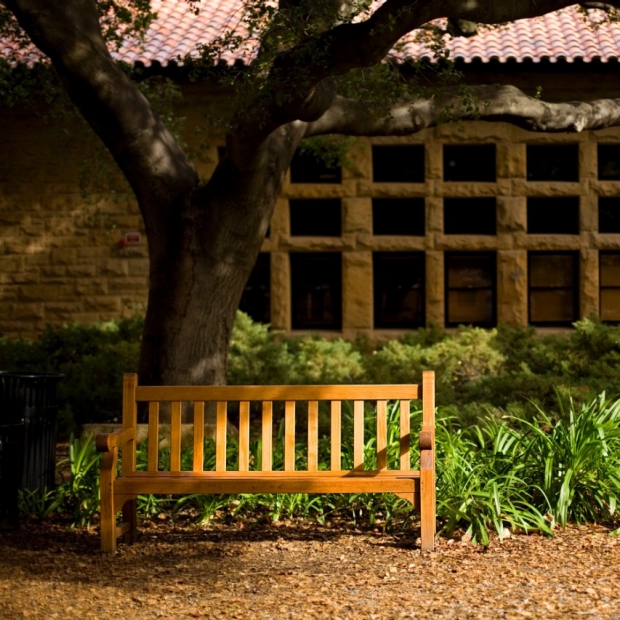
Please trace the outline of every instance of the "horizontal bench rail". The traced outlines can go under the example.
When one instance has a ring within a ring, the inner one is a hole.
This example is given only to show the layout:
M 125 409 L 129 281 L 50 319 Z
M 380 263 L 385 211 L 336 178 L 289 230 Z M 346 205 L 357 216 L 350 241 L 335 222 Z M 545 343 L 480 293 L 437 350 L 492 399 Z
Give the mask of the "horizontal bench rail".
M 123 523 L 122 532 L 127 543 L 135 540 L 135 497 L 141 494 L 300 493 L 395 493 L 413 503 L 422 512 L 422 548 L 433 549 L 435 530 L 434 374 L 429 371 L 424 373 L 422 385 L 186 386 L 138 386 L 136 375 L 125 375 L 123 401 L 123 430 L 112 435 L 98 437 L 97 445 L 108 454 L 102 462 L 101 484 L 102 508 L 102 549 L 115 550 L 119 528 L 116 524 L 116 510 L 123 505 Z M 137 471 L 137 412 L 139 403 L 147 403 L 148 417 L 146 471 Z M 420 470 L 411 470 L 411 401 L 422 399 L 422 424 L 419 432 Z M 207 403 L 215 403 L 215 455 L 205 471 L 205 415 Z M 274 463 L 274 412 L 283 415 L 282 460 Z M 184 409 L 194 423 L 190 445 L 193 453 L 188 461 L 182 449 Z M 297 434 L 298 402 L 307 416 L 306 443 L 299 458 L 300 445 Z M 228 437 L 228 415 L 231 402 L 238 413 L 238 435 L 235 441 Z M 327 444 L 321 443 L 319 435 L 319 413 L 324 410 L 328 417 L 329 436 Z M 160 450 L 163 439 L 168 447 L 169 464 L 164 468 L 160 462 Z M 257 436 L 252 436 L 251 413 L 256 412 L 260 425 Z M 262 440 L 260 455 L 250 449 L 253 437 Z M 122 473 L 117 477 L 115 468 L 120 448 L 122 455 Z M 375 423 L 368 427 L 369 402 L 374 413 Z M 365 462 L 370 444 L 373 448 L 372 462 Z M 328 456 L 330 471 L 319 470 Z M 162 411 L 166 412 L 170 424 L 161 424 Z M 343 426 L 343 411 L 352 416 Z M 343 429 L 351 432 L 350 436 L 343 438 Z M 343 462 L 343 453 L 351 460 Z
M 384 385 L 299 385 L 277 386 L 136 386 L 135 391 L 136 402 L 211 401 L 303 401 L 360 400 L 403 399 L 420 399 L 420 392 L 418 384 L 388 384 Z

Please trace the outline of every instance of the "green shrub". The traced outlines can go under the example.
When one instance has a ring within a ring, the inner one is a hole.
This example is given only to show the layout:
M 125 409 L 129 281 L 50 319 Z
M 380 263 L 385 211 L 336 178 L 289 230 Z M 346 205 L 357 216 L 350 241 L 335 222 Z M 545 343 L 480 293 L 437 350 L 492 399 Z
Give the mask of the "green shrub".
M 58 398 L 60 411 L 61 433 L 67 435 L 79 425 L 89 422 L 102 422 L 118 417 L 120 413 L 122 389 L 122 375 L 126 372 L 136 372 L 138 367 L 140 341 L 143 322 L 141 316 L 87 326 L 73 324 L 60 327 L 48 326 L 38 341 L 0 339 L 0 369 L 18 372 L 56 372 L 66 374 L 65 379 L 58 384 Z
M 269 330 L 267 325 L 253 322 L 247 314 L 239 311 L 234 324 L 228 356 L 227 379 L 228 383 L 234 385 L 252 385 L 279 384 L 286 383 L 286 377 L 292 360 L 287 343 L 280 338 L 280 333 Z

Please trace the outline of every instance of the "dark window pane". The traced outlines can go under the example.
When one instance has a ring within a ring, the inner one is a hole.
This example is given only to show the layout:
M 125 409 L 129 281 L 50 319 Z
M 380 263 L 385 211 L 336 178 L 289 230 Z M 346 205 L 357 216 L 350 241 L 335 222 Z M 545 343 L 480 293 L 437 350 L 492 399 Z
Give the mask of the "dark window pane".
M 527 234 L 566 234 L 575 235 L 579 234 L 579 197 L 562 197 L 540 198 L 529 197 L 527 201 Z
M 600 303 L 601 301 L 601 319 L 604 321 L 620 322 L 620 288 L 613 288 L 611 289 L 605 289 L 601 290 Z
M 374 322 L 376 328 L 414 328 L 424 325 L 424 253 L 374 253 L 373 258 L 374 286 Z
M 600 285 L 603 287 L 620 287 L 620 253 L 612 252 L 600 252 Z
M 620 180 L 620 144 L 598 144 L 598 178 L 602 180 Z
M 471 290 L 453 290 L 448 292 L 448 324 L 491 324 L 493 321 L 493 291 L 484 289 L 473 289 Z
M 402 235 L 425 236 L 425 198 L 404 198 L 402 199 L 373 199 L 372 203 L 373 215 L 373 235 Z
M 474 234 L 487 235 L 496 235 L 496 198 L 445 198 L 444 203 L 444 233 L 470 235 Z
M 337 330 L 342 328 L 342 292 L 342 262 L 340 253 L 290 253 L 291 266 L 292 324 L 292 329 L 314 329 Z
M 569 325 L 578 318 L 578 253 L 572 252 L 556 253 L 548 252 L 531 252 L 529 256 L 529 319 L 532 324 L 547 325 Z
M 576 320 L 574 308 L 575 304 L 575 292 L 571 289 L 543 289 L 530 291 L 530 322 L 537 324 L 545 323 L 554 324 L 571 323 Z
M 340 166 L 329 166 L 312 151 L 297 150 L 292 160 L 290 169 L 291 179 L 291 183 L 319 183 L 336 184 L 341 182 L 341 170 Z
M 258 257 L 257 261 L 251 273 L 241 298 L 239 309 L 248 314 L 255 322 L 270 323 L 270 255 L 267 253 L 261 253 Z
M 575 280 L 575 267 L 574 256 L 571 254 L 553 254 L 544 254 L 532 255 L 530 259 L 530 265 L 529 282 L 531 287 L 557 288 L 568 287 L 573 287 Z
M 620 197 L 599 197 L 599 232 L 604 233 L 620 233 Z
M 292 236 L 323 236 L 336 237 L 341 235 L 341 199 L 291 199 L 289 203 L 290 207 L 290 232 Z
M 394 146 L 372 146 L 373 170 L 373 182 L 381 182 L 423 183 L 425 179 L 425 153 L 423 145 L 398 145 Z
M 527 145 L 527 180 L 532 181 L 560 181 L 567 182 L 579 180 L 579 144 L 554 144 L 552 145 Z
M 458 182 L 468 181 L 481 182 L 496 182 L 496 145 L 444 145 L 444 180 Z
M 601 319 L 605 321 L 620 322 L 620 252 L 600 252 L 600 313 Z
M 466 254 L 448 254 L 446 260 L 447 264 L 448 282 L 448 288 L 491 288 L 495 279 L 495 264 L 492 255 L 484 254 Z
M 445 258 L 446 278 L 446 322 L 449 327 L 463 323 L 482 326 L 491 326 L 495 324 L 495 306 L 496 258 L 494 253 L 447 253 Z

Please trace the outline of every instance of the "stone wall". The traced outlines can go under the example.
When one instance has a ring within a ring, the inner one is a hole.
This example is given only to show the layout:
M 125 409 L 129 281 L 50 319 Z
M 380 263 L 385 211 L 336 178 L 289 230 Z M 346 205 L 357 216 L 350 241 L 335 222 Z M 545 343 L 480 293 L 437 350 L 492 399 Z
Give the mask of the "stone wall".
M 291 331 L 290 251 L 343 252 L 343 334 L 348 337 L 360 332 L 373 336 L 390 337 L 394 331 L 373 329 L 373 252 L 425 251 L 426 319 L 445 323 L 444 257 L 446 251 L 483 250 L 497 252 L 497 322 L 525 325 L 528 321 L 527 252 L 534 250 L 570 250 L 580 252 L 580 316 L 599 313 L 599 250 L 620 249 L 620 235 L 598 233 L 597 197 L 620 195 L 620 182 L 597 180 L 597 142 L 620 143 L 620 128 L 574 135 L 534 134 L 504 124 L 475 123 L 443 126 L 408 138 L 358 139 L 351 156 L 353 167 L 344 169 L 341 184 L 285 184 L 263 250 L 271 255 L 271 322 L 275 328 Z M 111 319 L 143 310 L 147 292 L 148 260 L 144 228 L 134 200 L 122 197 L 110 199 L 110 191 L 81 196 L 76 182 L 84 152 L 79 142 L 28 115 L 11 112 L 2 118 L 4 142 L 0 163 L 0 335 L 33 337 L 48 323 L 91 322 Z M 495 183 L 450 183 L 443 181 L 443 144 L 488 143 L 497 144 L 497 179 Z M 371 144 L 422 144 L 426 148 L 426 178 L 424 183 L 372 183 Z M 580 181 L 563 183 L 531 182 L 526 181 L 526 144 L 545 143 L 579 143 Z M 528 235 L 526 227 L 526 201 L 528 196 L 561 196 L 580 196 L 580 234 L 570 235 Z M 426 236 L 373 236 L 372 197 L 424 197 L 426 201 Z M 444 235 L 443 197 L 468 197 L 493 195 L 497 201 L 497 234 L 492 236 Z M 342 198 L 342 235 L 338 237 L 291 237 L 289 227 L 289 198 Z M 198 171 L 208 177 L 217 162 L 217 144 L 205 150 Z M 143 233 L 140 244 L 122 246 L 118 244 L 130 231 Z M 200 114 L 187 100 L 191 114 Z

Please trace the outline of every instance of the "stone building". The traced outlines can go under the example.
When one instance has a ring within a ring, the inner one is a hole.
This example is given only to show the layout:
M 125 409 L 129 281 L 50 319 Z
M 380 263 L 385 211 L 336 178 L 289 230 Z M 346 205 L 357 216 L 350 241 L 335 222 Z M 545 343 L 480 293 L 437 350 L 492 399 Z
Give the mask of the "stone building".
M 551 328 L 569 327 L 578 318 L 595 314 L 606 321 L 620 321 L 620 128 L 573 134 L 534 134 L 507 124 L 476 122 L 436 127 L 410 137 L 357 139 L 343 168 L 329 168 L 303 152 L 295 158 L 241 306 L 255 318 L 287 332 L 309 331 L 351 337 L 360 332 L 379 339 L 434 322 L 451 328 L 462 323 L 485 326 L 503 323 Z M 4 144 L 0 158 L 0 333 L 11 336 L 34 336 L 48 323 L 89 322 L 114 318 L 142 310 L 146 299 L 148 260 L 142 222 L 134 202 L 102 190 L 105 207 L 80 194 L 77 182 L 81 145 L 28 113 L 12 110 L 2 114 Z M 616 25 L 589 29 L 577 13 L 567 10 L 535 20 L 527 20 L 468 39 L 457 39 L 450 43 L 458 67 L 470 83 L 511 83 L 532 94 L 541 89 L 544 100 L 620 97 L 620 75 L 617 70 L 620 30 Z M 189 44 L 182 35 L 184 21 L 162 1 L 154 41 L 146 50 L 120 52 L 133 62 L 166 64 Z M 199 85 L 185 83 L 181 113 L 193 124 L 207 96 Z M 201 175 L 209 176 L 218 160 L 218 144 L 212 144 L 197 164 Z

